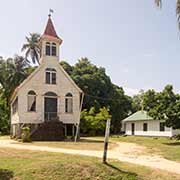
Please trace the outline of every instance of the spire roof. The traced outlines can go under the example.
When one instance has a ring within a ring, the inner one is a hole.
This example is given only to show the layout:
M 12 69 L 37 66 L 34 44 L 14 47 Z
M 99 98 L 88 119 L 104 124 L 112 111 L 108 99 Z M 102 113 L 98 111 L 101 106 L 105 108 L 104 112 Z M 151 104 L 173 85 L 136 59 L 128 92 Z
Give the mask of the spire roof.
M 55 30 L 53 23 L 51 19 L 51 18 L 50 14 L 49 17 L 45 30 L 43 35 L 46 35 L 54 37 L 59 39 L 59 38 Z

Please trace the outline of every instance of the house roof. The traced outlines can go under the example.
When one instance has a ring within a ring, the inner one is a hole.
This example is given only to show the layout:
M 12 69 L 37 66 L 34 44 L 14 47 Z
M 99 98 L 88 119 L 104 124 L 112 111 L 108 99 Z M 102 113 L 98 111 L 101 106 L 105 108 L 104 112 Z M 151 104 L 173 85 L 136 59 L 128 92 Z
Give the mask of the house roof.
M 153 120 L 153 118 L 148 115 L 146 111 L 140 110 L 142 111 L 137 111 L 137 112 L 124 119 L 123 122 L 136 121 L 140 121 L 145 120 L 145 121 L 149 120 Z
M 59 38 L 55 30 L 53 23 L 51 19 L 51 16 L 49 16 L 47 24 L 43 35 L 45 35 L 57 38 L 59 39 Z

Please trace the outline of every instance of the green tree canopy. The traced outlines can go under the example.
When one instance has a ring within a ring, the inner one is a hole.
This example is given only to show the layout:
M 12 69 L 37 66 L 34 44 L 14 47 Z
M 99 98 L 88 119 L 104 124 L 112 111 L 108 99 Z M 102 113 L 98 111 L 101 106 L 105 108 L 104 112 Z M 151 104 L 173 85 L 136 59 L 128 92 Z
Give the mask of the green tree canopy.
M 104 133 L 106 125 L 106 120 L 109 118 L 111 118 L 111 115 L 109 113 L 109 109 L 108 109 L 104 107 L 99 109 L 99 111 L 96 111 L 94 107 L 91 107 L 89 111 L 86 109 L 84 109 L 81 113 L 81 131 L 83 134 L 98 135 L 102 135 Z
M 110 77 L 106 74 L 105 68 L 101 67 L 98 67 L 90 62 L 87 58 L 82 58 L 78 60 L 78 62 L 73 66 L 69 65 L 68 63 L 64 61 L 60 63 L 63 67 L 69 74 L 79 87 L 84 91 L 85 95 L 83 106 L 84 109 L 91 109 L 91 107 L 94 107 L 96 111 L 97 110 L 103 107 L 110 109 L 110 113 L 112 116 L 112 128 L 113 132 L 119 132 L 120 130 L 121 124 L 121 120 L 125 118 L 132 109 L 131 106 L 131 98 L 125 95 L 124 92 L 123 88 L 113 84 L 111 81 Z
M 162 120 L 166 120 L 166 124 L 168 127 L 172 127 L 175 129 L 176 129 L 180 128 L 180 96 L 179 94 L 175 94 L 173 90 L 173 86 L 171 85 L 166 85 L 162 92 L 157 92 L 153 90 L 149 90 L 140 95 L 142 96 L 141 97 L 143 104 L 144 109 L 148 112 L 149 115 L 155 119 Z

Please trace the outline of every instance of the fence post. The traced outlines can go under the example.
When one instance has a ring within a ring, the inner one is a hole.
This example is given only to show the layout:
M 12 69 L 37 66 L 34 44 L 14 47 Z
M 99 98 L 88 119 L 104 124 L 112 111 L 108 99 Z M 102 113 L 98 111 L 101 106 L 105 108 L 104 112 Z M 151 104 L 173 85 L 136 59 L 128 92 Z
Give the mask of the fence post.
M 110 124 L 111 120 L 109 119 L 107 119 L 106 126 L 105 136 L 104 145 L 103 161 L 103 163 L 105 163 L 106 165 L 107 161 L 107 154 L 108 146 L 108 142 L 110 131 Z

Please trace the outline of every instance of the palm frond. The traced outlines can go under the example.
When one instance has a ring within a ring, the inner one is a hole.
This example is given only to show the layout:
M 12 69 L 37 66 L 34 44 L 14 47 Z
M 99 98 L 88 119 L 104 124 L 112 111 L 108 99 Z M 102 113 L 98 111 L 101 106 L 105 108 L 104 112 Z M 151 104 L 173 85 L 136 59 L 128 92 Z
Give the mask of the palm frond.
M 29 37 L 26 36 L 26 44 L 24 44 L 21 50 L 24 51 L 26 51 L 25 55 L 26 59 L 26 61 L 28 56 L 31 57 L 32 62 L 35 64 L 37 62 L 39 65 L 40 49 L 40 35 L 37 33 L 30 33 Z
M 155 0 L 156 5 L 161 8 L 162 6 L 162 0 Z
M 177 18 L 179 30 L 180 30 L 180 0 L 177 0 L 176 11 Z
M 29 48 L 29 44 L 24 44 L 21 49 L 21 51 L 24 51 Z

